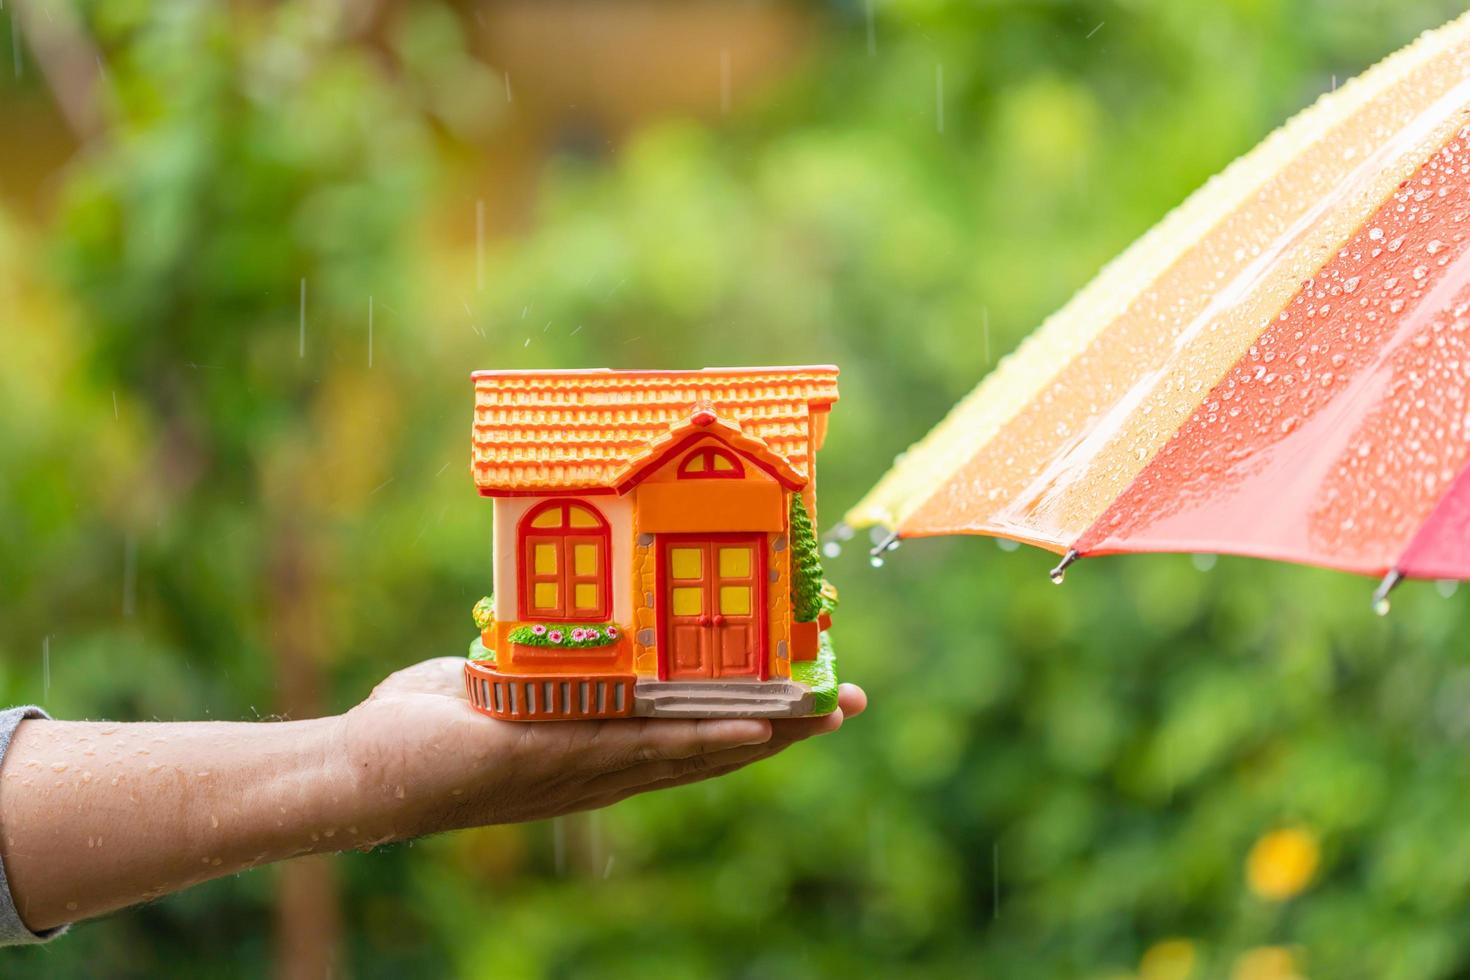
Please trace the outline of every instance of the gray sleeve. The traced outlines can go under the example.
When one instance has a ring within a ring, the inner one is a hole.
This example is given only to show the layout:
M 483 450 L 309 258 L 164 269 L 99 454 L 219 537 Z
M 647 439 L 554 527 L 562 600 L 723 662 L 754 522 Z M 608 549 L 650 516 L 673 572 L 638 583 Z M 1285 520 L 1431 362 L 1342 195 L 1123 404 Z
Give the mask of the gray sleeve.
M 31 930 L 24 924 L 16 908 L 4 870 L 2 861 L 0 861 L 0 946 L 45 942 L 65 931 L 66 926 L 50 929 L 38 933 Z M 0 765 L 2 765 L 14 732 L 22 721 L 31 718 L 48 718 L 45 712 L 35 706 L 21 706 L 0 711 Z

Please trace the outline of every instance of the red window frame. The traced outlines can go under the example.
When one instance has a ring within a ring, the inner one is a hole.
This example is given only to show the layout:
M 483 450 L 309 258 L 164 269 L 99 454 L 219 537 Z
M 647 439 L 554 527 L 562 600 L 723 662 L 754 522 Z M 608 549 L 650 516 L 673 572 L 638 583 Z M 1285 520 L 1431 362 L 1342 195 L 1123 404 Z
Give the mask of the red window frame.
M 740 479 L 744 477 L 743 465 L 735 454 L 722 448 L 714 446 L 705 446 L 693 450 L 681 461 L 676 474 L 678 479 Z M 729 470 L 716 470 L 714 464 L 717 458 L 724 459 L 732 465 Z M 699 470 L 689 469 L 697 460 L 703 460 L 703 467 Z
M 609 619 L 611 612 L 610 530 L 606 519 L 595 507 L 580 499 L 555 499 L 536 505 L 523 515 L 518 526 L 518 538 L 520 566 L 519 615 L 522 620 L 601 622 Z M 575 546 L 588 544 L 596 546 L 596 569 L 593 575 L 577 574 L 574 566 Z M 556 566 L 554 573 L 538 573 L 535 566 L 534 547 L 548 544 L 555 546 Z M 534 605 L 534 590 L 537 583 L 557 585 L 558 605 L 553 608 L 539 608 Z M 588 584 L 596 586 L 598 606 L 594 609 L 580 609 L 572 605 L 575 587 Z M 580 509 L 591 515 L 597 523 L 594 527 L 572 526 L 570 508 Z M 534 522 L 544 514 L 560 510 L 560 522 L 555 526 L 535 527 Z

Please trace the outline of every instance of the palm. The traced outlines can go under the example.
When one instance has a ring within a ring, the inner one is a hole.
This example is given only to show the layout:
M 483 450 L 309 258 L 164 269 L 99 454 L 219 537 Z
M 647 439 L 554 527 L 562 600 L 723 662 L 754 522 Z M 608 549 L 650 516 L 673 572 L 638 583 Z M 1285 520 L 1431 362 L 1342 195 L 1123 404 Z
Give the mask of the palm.
M 828 716 L 774 721 L 755 719 L 688 720 L 650 719 L 531 723 L 500 722 L 472 710 L 463 688 L 463 659 L 440 658 L 417 663 L 386 678 L 348 716 L 351 747 L 366 772 L 381 773 L 380 792 L 401 800 L 425 832 L 486 823 L 516 822 L 607 805 L 636 793 L 688 783 L 730 772 L 776 753 L 799 740 L 838 729 L 845 718 L 863 711 L 867 699 L 856 685 L 842 685 L 838 709 Z

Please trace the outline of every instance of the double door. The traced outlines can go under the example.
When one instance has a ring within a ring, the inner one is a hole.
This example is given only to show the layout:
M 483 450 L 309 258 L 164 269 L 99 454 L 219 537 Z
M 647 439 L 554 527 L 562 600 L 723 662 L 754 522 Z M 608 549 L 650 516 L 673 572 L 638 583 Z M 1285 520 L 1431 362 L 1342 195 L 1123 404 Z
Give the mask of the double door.
M 713 537 L 661 534 L 659 554 L 662 589 L 660 675 L 669 681 L 744 677 L 765 679 L 765 640 L 762 627 L 765 598 L 763 535 L 718 535 Z

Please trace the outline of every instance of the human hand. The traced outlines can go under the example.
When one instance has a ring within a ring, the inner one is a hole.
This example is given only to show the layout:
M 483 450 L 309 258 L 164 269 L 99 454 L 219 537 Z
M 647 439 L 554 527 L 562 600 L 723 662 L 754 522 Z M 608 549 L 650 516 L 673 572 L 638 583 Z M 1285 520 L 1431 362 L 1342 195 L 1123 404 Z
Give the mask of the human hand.
M 797 741 L 838 730 L 846 718 L 862 713 L 867 703 L 865 693 L 855 685 L 841 684 L 838 708 L 826 716 L 792 719 L 625 719 L 526 723 L 498 721 L 474 711 L 464 694 L 463 659 L 446 657 L 422 662 L 391 675 L 341 720 L 359 794 L 389 838 L 397 839 L 456 828 L 531 820 L 606 806 L 638 793 L 695 782 L 724 774 L 778 753 Z

